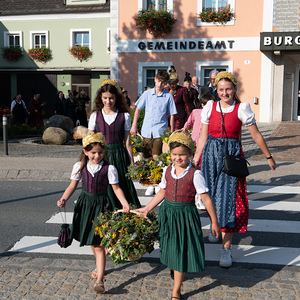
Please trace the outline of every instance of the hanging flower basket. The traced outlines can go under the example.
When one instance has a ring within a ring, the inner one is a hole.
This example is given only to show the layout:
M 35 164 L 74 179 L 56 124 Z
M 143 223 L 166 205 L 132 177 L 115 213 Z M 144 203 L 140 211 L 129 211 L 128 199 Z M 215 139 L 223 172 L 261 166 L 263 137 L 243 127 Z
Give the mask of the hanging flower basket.
M 139 11 L 138 15 L 134 17 L 135 22 L 137 27 L 143 30 L 148 30 L 150 34 L 154 35 L 154 37 L 159 38 L 161 38 L 166 35 L 171 33 L 173 27 L 176 20 L 172 14 L 169 11 L 165 10 L 155 10 L 154 8 L 150 7 L 148 9 L 144 9 L 140 11 Z
M 51 57 L 51 51 L 50 49 L 45 47 L 40 47 L 42 48 L 36 47 L 38 48 L 33 48 L 28 50 L 27 55 L 33 60 L 39 61 L 40 62 L 44 62 L 48 61 Z
M 81 61 L 86 60 L 88 60 L 91 55 L 92 55 L 92 51 L 88 48 L 90 47 L 82 46 L 74 46 L 68 50 L 72 55 L 75 58 Z
M 230 20 L 234 18 L 235 14 L 231 10 L 230 5 L 228 5 L 224 7 L 217 11 L 214 7 L 214 9 L 202 9 L 204 10 L 200 13 L 199 13 L 198 17 L 202 22 L 215 23 L 219 23 L 223 24 L 230 21 Z
M 2 50 L 2 58 L 6 59 L 8 61 L 17 61 L 23 54 L 23 49 L 20 47 L 11 46 L 9 47 L 3 47 Z

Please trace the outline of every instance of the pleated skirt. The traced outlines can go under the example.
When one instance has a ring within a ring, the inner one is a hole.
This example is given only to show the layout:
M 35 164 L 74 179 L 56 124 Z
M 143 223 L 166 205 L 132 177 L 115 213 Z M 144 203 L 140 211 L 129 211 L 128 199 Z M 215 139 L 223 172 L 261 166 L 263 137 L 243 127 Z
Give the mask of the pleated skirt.
M 108 203 L 108 198 L 107 193 L 102 193 L 92 194 L 82 190 L 80 195 L 75 206 L 72 224 L 71 233 L 71 238 L 72 238 L 80 242 L 80 246 L 91 245 L 100 245 L 101 239 L 99 235 L 95 235 L 94 232 L 95 232 L 93 222 L 97 223 L 97 219 L 102 211 L 103 212 Z
M 111 144 L 107 146 L 106 150 L 106 155 L 111 165 L 115 166 L 118 172 L 119 182 L 120 188 L 123 190 L 125 197 L 129 204 L 133 204 L 136 208 L 140 208 L 141 206 L 140 202 L 137 195 L 136 190 L 133 183 L 131 179 L 127 178 L 125 175 L 127 172 L 127 167 L 129 164 L 129 160 L 128 155 L 125 148 L 124 148 L 123 144 Z M 122 208 L 122 206 L 113 191 L 113 190 L 110 184 L 108 187 L 108 193 L 110 204 L 113 207 Z
M 166 199 L 165 199 L 160 208 L 158 217 L 159 221 L 159 232 L 160 254 L 160 258 L 161 262 L 171 269 L 181 272 L 199 272 L 204 270 L 205 262 L 205 256 L 203 238 L 201 227 L 201 224 L 197 209 L 194 203 L 172 202 Z

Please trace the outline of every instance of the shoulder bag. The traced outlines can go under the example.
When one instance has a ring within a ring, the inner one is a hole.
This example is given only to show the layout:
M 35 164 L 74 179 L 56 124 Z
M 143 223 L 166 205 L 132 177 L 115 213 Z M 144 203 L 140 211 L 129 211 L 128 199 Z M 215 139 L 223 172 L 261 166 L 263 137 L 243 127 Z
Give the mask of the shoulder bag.
M 223 135 L 223 172 L 231 176 L 238 177 L 246 177 L 249 175 L 249 171 L 247 165 L 248 164 L 250 165 L 248 161 L 244 158 L 239 155 L 226 155 L 225 148 L 225 142 L 224 133 L 227 136 L 225 129 L 224 117 L 222 111 L 221 106 L 219 100 L 219 106 L 222 117 Z

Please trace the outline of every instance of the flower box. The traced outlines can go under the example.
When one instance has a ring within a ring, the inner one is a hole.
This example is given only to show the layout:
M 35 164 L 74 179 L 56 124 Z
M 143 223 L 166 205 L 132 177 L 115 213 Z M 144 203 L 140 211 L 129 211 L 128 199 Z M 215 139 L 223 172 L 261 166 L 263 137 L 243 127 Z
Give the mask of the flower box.
M 92 51 L 88 48 L 90 47 L 82 46 L 77 45 L 79 46 L 74 46 L 69 49 L 69 51 L 73 57 L 77 59 L 82 62 L 84 60 L 88 60 L 92 54 Z
M 48 61 L 51 57 L 51 51 L 49 48 L 45 47 L 37 47 L 28 50 L 27 55 L 33 60 L 39 61 L 40 62 L 44 62 Z
M 153 212 L 148 213 L 148 217 L 141 216 L 135 211 L 131 210 L 129 214 L 122 213 L 122 210 L 117 210 L 113 212 L 108 211 L 101 213 L 96 224 L 94 224 L 95 228 L 95 234 L 100 236 L 102 238 L 101 243 L 108 251 L 112 259 L 115 264 L 124 263 L 127 261 L 135 261 L 142 257 L 146 252 L 151 253 L 154 249 L 154 243 L 158 236 L 158 221 L 157 214 Z
M 201 13 L 198 16 L 198 17 L 202 22 L 215 23 L 219 23 L 223 24 L 230 21 L 235 16 L 234 12 L 231 11 L 230 4 L 219 10 L 209 8 L 207 9 L 203 9 Z
M 2 50 L 2 58 L 6 59 L 8 61 L 17 61 L 22 55 L 23 57 L 23 49 L 19 47 L 9 46 L 11 47 L 3 47 Z
M 137 27 L 143 30 L 148 30 L 149 33 L 153 35 L 157 38 L 161 38 L 166 35 L 171 33 L 171 32 L 176 21 L 174 17 L 169 11 L 161 9 L 162 10 L 155 10 L 154 8 L 150 7 L 148 9 L 144 9 L 138 12 L 138 15 L 134 17 L 135 22 Z

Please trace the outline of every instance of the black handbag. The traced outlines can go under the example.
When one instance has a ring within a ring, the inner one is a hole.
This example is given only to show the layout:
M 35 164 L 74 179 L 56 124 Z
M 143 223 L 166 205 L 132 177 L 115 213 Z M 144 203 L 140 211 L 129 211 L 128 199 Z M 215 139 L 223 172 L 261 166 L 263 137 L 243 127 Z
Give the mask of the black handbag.
M 248 161 L 246 159 L 239 155 L 226 155 L 225 150 L 225 143 L 224 132 L 227 136 L 225 129 L 224 118 L 219 100 L 219 106 L 222 117 L 223 135 L 223 166 L 222 171 L 228 175 L 236 177 L 246 177 L 249 175 L 249 171 L 247 165 L 248 164 L 250 165 Z
M 57 243 L 60 247 L 65 248 L 66 248 L 72 244 L 72 239 L 70 238 L 71 232 L 69 224 L 66 223 L 66 213 L 65 208 L 64 206 L 65 219 L 63 218 L 63 214 L 64 213 L 60 212 L 62 217 L 63 223 L 60 230 Z

